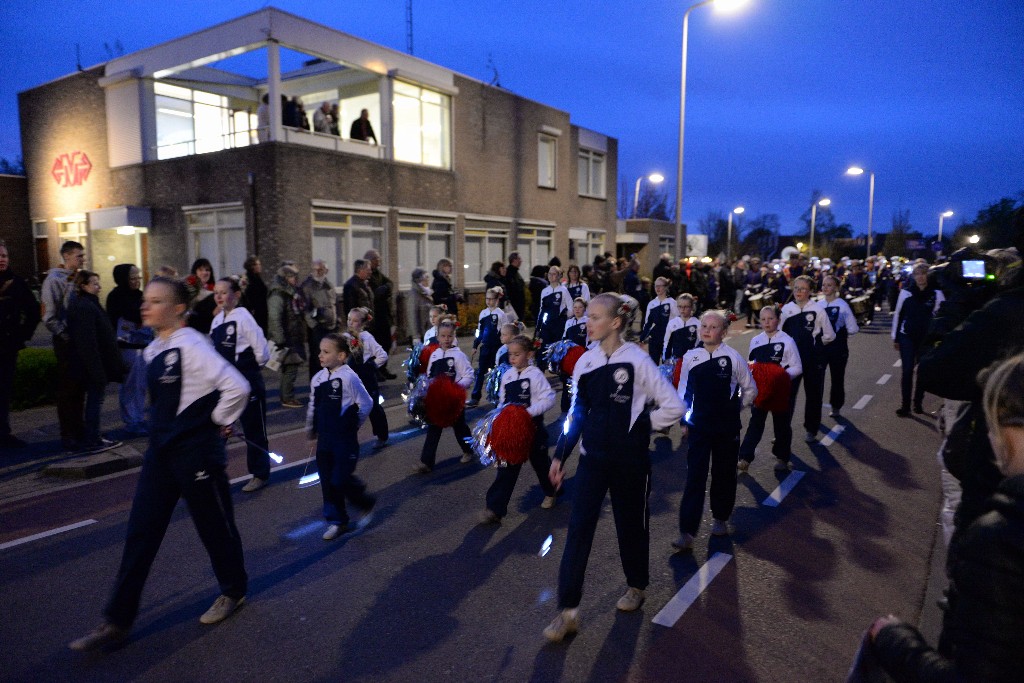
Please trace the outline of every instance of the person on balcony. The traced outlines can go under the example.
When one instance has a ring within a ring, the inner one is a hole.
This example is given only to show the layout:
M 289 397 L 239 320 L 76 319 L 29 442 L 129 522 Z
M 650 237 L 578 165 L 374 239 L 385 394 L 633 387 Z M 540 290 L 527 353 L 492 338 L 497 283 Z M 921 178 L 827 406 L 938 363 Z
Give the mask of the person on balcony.
M 352 122 L 350 133 L 350 139 L 368 142 L 372 139 L 374 145 L 379 144 L 376 137 L 371 123 L 369 119 L 369 113 L 367 109 L 362 109 L 359 118 Z

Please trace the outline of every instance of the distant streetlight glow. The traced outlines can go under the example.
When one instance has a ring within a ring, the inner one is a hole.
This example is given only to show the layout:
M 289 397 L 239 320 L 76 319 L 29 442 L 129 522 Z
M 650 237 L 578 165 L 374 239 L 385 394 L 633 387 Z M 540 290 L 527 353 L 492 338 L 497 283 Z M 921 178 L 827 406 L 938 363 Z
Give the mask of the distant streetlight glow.
M 980 236 L 977 234 L 972 234 L 968 239 L 969 243 L 972 244 L 978 244 L 980 241 Z
M 818 206 L 826 207 L 831 204 L 831 200 L 827 198 L 822 198 L 815 203 L 812 203 L 812 214 L 811 218 L 809 242 L 808 251 L 808 255 L 813 257 L 816 214 L 816 210 Z
M 826 207 L 830 205 L 831 204 L 831 200 L 827 198 L 823 198 L 818 202 L 818 206 Z
M 748 0 L 714 0 L 714 6 L 715 10 L 723 13 L 735 11 L 747 4 Z
M 862 175 L 864 173 L 864 169 L 855 166 L 847 169 L 846 173 L 847 175 L 856 176 Z
M 874 171 L 870 172 L 869 195 L 869 204 L 868 231 L 866 243 L 866 257 L 871 257 L 872 237 L 873 205 L 875 178 Z M 855 166 L 851 166 L 845 171 L 846 175 L 854 176 L 858 176 L 862 175 L 866 172 L 863 168 Z
M 743 206 L 739 206 L 730 211 L 728 219 L 727 240 L 727 252 L 726 250 L 727 263 L 731 262 L 731 252 L 732 232 L 733 214 L 742 214 L 745 210 Z
M 638 203 L 641 181 L 645 178 L 643 175 L 636 180 L 635 187 L 633 212 L 632 217 L 637 219 Z M 650 175 L 646 176 L 647 180 L 653 184 L 659 184 L 664 181 L 664 176 L 659 173 L 651 173 Z
M 802 242 L 798 242 L 797 241 L 796 246 L 798 250 L 803 250 L 804 246 L 804 243 Z
M 948 210 L 940 214 L 939 219 L 938 237 L 938 241 L 941 245 L 942 240 L 943 230 L 943 222 L 945 218 L 953 217 L 954 213 L 952 210 Z

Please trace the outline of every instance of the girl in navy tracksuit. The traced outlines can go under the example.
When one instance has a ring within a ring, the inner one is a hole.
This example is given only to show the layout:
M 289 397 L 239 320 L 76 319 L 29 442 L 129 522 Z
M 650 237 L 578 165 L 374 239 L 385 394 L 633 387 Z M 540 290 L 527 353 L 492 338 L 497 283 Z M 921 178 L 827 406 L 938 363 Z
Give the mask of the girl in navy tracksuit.
M 901 418 L 910 415 L 911 398 L 913 394 L 913 408 L 915 413 L 924 413 L 922 404 L 924 391 L 919 382 L 915 392 L 913 387 L 914 371 L 918 361 L 922 344 L 932 318 L 944 300 L 944 294 L 928 282 L 928 265 L 920 264 L 913 268 L 911 280 L 900 290 L 893 316 L 891 336 L 895 347 L 900 353 L 902 369 L 902 405 L 896 412 Z
M 587 321 L 586 311 L 587 303 L 581 298 L 576 298 L 573 303 L 573 316 L 566 321 L 562 340 L 567 340 L 585 348 L 589 345 L 586 325 Z M 571 389 L 568 375 L 562 374 L 563 387 L 561 401 L 561 410 L 564 414 L 569 410 L 571 399 Z
M 511 366 L 503 375 L 501 380 L 499 408 L 512 403 L 523 406 L 533 419 L 535 430 L 529 461 L 536 473 L 545 496 L 540 507 L 547 509 L 554 506 L 556 491 L 549 478 L 551 462 L 547 452 L 548 446 L 547 432 L 543 419 L 546 411 L 554 405 L 554 392 L 543 372 L 532 364 L 533 343 L 527 336 L 517 336 L 508 343 Z M 510 500 L 523 464 L 498 466 L 495 481 L 486 493 L 486 508 L 481 516 L 481 523 L 498 523 L 507 513 Z
M 693 314 L 694 310 L 694 299 L 692 295 L 684 292 L 677 299 L 678 316 L 670 320 L 666 328 L 663 352 L 663 359 L 681 359 L 686 352 L 696 347 L 699 341 L 698 334 L 700 322 Z
M 347 321 L 349 333 L 354 339 L 353 348 L 348 360 L 349 364 L 356 373 L 373 400 L 373 406 L 369 414 L 373 434 L 378 438 L 373 449 L 378 450 L 386 446 L 389 438 L 389 424 L 380 400 L 380 392 L 377 371 L 388 363 L 388 354 L 365 327 L 372 321 L 372 316 L 367 308 L 361 307 L 349 311 Z
M 669 279 L 662 277 L 656 279 L 654 286 L 656 295 L 647 305 L 644 324 L 640 340 L 648 343 L 648 351 L 652 360 L 656 365 L 660 364 L 665 346 L 666 332 L 669 322 L 680 316 L 676 301 L 668 296 Z
M 825 275 L 822 280 L 823 306 L 836 335 L 835 341 L 825 347 L 825 362 L 831 376 L 830 399 L 831 410 L 830 417 L 837 418 L 845 402 L 845 372 L 849 356 L 848 338 L 860 331 L 855 315 L 847 302 L 839 294 L 839 279 L 832 275 Z
M 588 284 L 582 281 L 580 268 L 575 263 L 568 266 L 566 273 L 567 279 L 565 287 L 573 301 L 581 298 L 586 305 L 591 300 L 591 295 Z
M 243 602 L 248 587 L 241 542 L 235 523 L 223 440 L 247 405 L 249 386 L 243 376 L 219 355 L 204 334 L 184 325 L 190 296 L 183 282 L 157 277 L 145 288 L 142 309 L 142 323 L 154 330 L 156 337 L 144 350 L 150 399 L 149 411 L 150 445 L 145 454 L 127 526 L 125 547 L 112 593 L 104 611 L 105 623 L 88 635 L 70 644 L 73 650 L 91 650 L 124 640 L 136 616 L 144 584 L 180 498 L 184 498 L 191 516 L 212 563 L 222 594 L 199 620 L 210 625 L 230 616 Z
M 579 629 L 577 612 L 593 538 L 605 497 L 610 490 L 620 555 L 629 588 L 616 605 L 623 612 L 638 609 L 649 581 L 649 508 L 651 463 L 648 450 L 651 431 L 670 427 L 683 413 L 679 398 L 641 347 L 624 339 L 624 335 L 630 328 L 639 304 L 630 297 L 607 293 L 593 297 L 588 309 L 590 339 L 600 343 L 580 357 L 573 372 L 573 402 L 557 446 L 550 473 L 553 485 L 560 487 L 564 477 L 564 464 L 577 442 L 582 441 L 576 476 L 576 491 L 559 576 L 559 614 L 544 631 L 545 637 L 554 642 Z M 649 402 L 657 405 L 652 411 L 648 406 Z
M 757 363 L 773 363 L 785 369 L 792 382 L 802 374 L 802 365 L 796 343 L 790 335 L 779 329 L 779 309 L 774 305 L 762 307 L 759 315 L 762 332 L 751 339 L 748 360 Z M 771 449 L 776 458 L 776 469 L 781 471 L 792 469 L 790 462 L 792 443 L 792 412 L 788 409 L 783 412 L 772 413 L 775 438 Z M 738 469 L 745 472 L 755 457 L 755 451 L 762 437 L 769 412 L 752 405 L 747 431 L 740 446 Z
M 439 323 L 447 314 L 447 307 L 443 305 L 435 305 L 430 308 L 429 313 L 429 319 L 432 326 L 424 333 L 423 340 L 423 346 L 437 343 L 437 327 Z
M 794 380 L 790 403 L 792 413 L 801 382 L 805 390 L 805 413 L 804 417 L 805 441 L 809 443 L 814 442 L 821 423 L 825 358 L 825 346 L 833 342 L 836 334 L 821 303 L 811 300 L 812 280 L 807 276 L 799 276 L 792 283 L 792 299 L 782 307 L 780 317 L 782 329 L 795 340 L 800 356 L 804 374 Z
M 370 413 L 375 403 L 356 373 L 348 364 L 353 351 L 350 345 L 351 336 L 329 333 L 320 342 L 319 358 L 322 368 L 311 380 L 306 420 L 307 437 L 316 441 L 316 461 L 320 477 L 324 516 L 329 525 L 323 536 L 323 540 L 333 540 L 341 534 L 352 529 L 346 507 L 346 499 L 362 512 L 361 525 L 369 521 L 369 515 L 376 502 L 374 497 L 367 493 L 365 484 L 354 474 L 359 454 L 358 430 Z
M 543 289 L 540 295 L 540 306 L 534 336 L 541 340 L 541 346 L 539 350 L 542 358 L 547 345 L 559 340 L 562 335 L 572 299 L 569 293 L 560 281 L 562 274 L 561 267 L 551 265 L 548 270 L 547 275 L 549 285 Z M 546 362 L 542 360 L 539 364 L 543 370 L 546 366 Z
M 476 406 L 481 398 L 483 386 L 487 373 L 495 366 L 497 352 L 500 345 L 500 330 L 508 321 L 506 314 L 498 305 L 505 292 L 501 287 L 494 287 L 485 291 L 485 302 L 486 306 L 479 315 L 472 355 L 475 359 L 479 351 L 479 365 L 470 400 L 467 405 L 471 407 Z
M 260 368 L 271 358 L 264 333 L 248 310 L 238 306 L 242 291 L 235 278 L 221 278 L 214 286 L 214 299 L 220 311 L 212 320 L 210 336 L 217 352 L 236 368 L 250 384 L 248 403 L 240 421 L 246 440 L 250 442 L 247 446 L 247 466 L 252 478 L 243 488 L 243 492 L 253 492 L 266 485 L 270 474 L 269 442 L 266 427 L 266 392 Z
M 440 347 L 431 354 L 426 371 L 428 378 L 434 378 L 444 374 L 461 387 L 468 389 L 473 383 L 473 370 L 468 358 L 455 344 L 456 323 L 452 320 L 442 320 L 438 326 L 438 340 Z M 443 429 L 431 424 L 427 430 L 427 434 L 421 454 L 420 463 L 413 472 L 424 474 L 431 472 L 435 464 L 437 449 Z M 463 454 L 460 462 L 465 464 L 473 461 L 473 453 L 466 440 L 472 436 L 465 419 L 464 409 L 452 427 Z
M 711 473 L 710 506 L 713 518 L 712 535 L 725 535 L 729 533 L 727 524 L 735 505 L 737 478 L 736 470 L 741 426 L 741 410 L 752 403 L 757 394 L 757 389 L 747 363 L 738 352 L 723 343 L 729 324 L 727 315 L 720 311 L 707 311 L 701 318 L 700 336 L 703 346 L 689 351 L 683 358 L 678 393 L 685 407 L 683 434 L 688 437 L 687 478 L 679 514 L 680 538 L 672 544 L 681 551 L 691 549 L 702 518 L 709 468 Z
M 502 345 L 498 349 L 496 353 L 496 366 L 509 363 L 509 358 L 508 343 L 517 335 L 522 333 L 524 326 L 520 321 L 508 322 L 501 326 L 499 339 Z

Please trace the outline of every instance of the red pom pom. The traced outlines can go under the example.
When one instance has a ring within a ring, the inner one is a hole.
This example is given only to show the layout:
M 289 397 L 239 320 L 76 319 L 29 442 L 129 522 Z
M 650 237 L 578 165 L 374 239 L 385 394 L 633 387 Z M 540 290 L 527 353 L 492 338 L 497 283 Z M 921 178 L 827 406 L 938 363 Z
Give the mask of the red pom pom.
M 676 359 L 673 374 L 673 386 L 678 389 L 679 384 L 681 375 L 681 372 L 683 361 L 682 357 L 678 359 Z
M 438 349 L 440 345 L 433 343 L 424 346 L 421 350 L 419 360 L 419 369 L 418 374 L 424 374 L 428 367 L 430 357 L 434 351 Z
M 425 409 L 427 421 L 432 425 L 443 428 L 452 427 L 463 412 L 466 399 L 466 390 L 446 375 L 440 375 L 431 380 L 426 392 Z
M 561 369 L 563 374 L 570 376 L 572 376 L 576 364 L 580 358 L 587 350 L 582 346 L 577 345 L 568 349 L 561 363 Z
M 497 458 L 511 465 L 517 465 L 525 463 L 529 459 L 536 428 L 534 422 L 525 407 L 513 403 L 505 406 L 493 420 L 487 442 Z
M 791 379 L 785 369 L 774 363 L 763 362 L 749 364 L 753 376 L 758 389 L 758 394 L 753 404 L 758 408 L 773 413 L 782 413 L 788 411 L 792 384 Z

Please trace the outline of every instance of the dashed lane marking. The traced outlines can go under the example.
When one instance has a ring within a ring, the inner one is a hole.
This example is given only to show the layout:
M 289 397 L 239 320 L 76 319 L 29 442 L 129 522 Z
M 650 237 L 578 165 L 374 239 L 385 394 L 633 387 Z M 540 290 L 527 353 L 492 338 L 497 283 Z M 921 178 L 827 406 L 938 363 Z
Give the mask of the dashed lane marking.
M 893 365 L 892 367 L 898 368 L 902 367 L 902 361 L 901 359 L 897 359 Z
M 96 523 L 95 518 L 82 521 L 50 530 L 0 544 L 0 551 L 17 546 L 52 536 Z
M 762 504 L 769 507 L 778 507 L 785 498 L 805 475 L 804 471 L 793 471 L 786 479 L 782 481 L 778 487 L 764 500 Z
M 671 628 L 707 587 L 710 583 L 732 559 L 733 555 L 717 552 L 687 582 L 654 618 L 652 622 L 659 625 Z
M 837 425 L 827 434 L 819 442 L 821 446 L 829 446 L 833 444 L 843 432 L 845 429 L 845 425 Z
M 858 410 L 864 409 L 873 396 L 871 395 L 864 395 L 853 405 L 853 409 Z
M 879 378 L 876 383 L 879 385 L 883 385 L 887 383 L 891 379 L 892 375 L 887 373 Z

